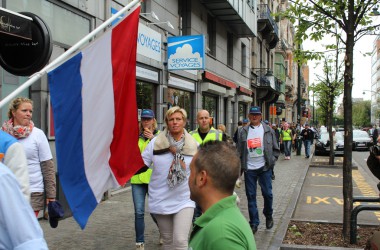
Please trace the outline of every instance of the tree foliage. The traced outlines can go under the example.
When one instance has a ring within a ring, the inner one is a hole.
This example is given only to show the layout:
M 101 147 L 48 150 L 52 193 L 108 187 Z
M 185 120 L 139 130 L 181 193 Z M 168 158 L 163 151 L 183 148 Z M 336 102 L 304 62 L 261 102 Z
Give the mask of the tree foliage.
M 352 180 L 352 95 L 353 73 L 353 52 L 355 44 L 360 38 L 373 32 L 380 25 L 372 25 L 371 13 L 373 8 L 378 4 L 378 0 L 293 0 L 287 10 L 281 14 L 295 23 L 298 22 L 295 38 L 296 43 L 299 45 L 308 38 L 314 41 L 322 41 L 326 36 L 330 36 L 334 37 L 342 42 L 342 47 L 335 47 L 337 44 L 332 44 L 326 47 L 326 49 L 331 49 L 335 48 L 344 52 L 344 96 L 343 100 L 344 108 L 344 119 L 345 139 L 344 146 L 345 156 L 343 162 L 343 198 L 344 202 L 343 209 L 343 235 L 346 240 L 349 236 L 350 216 L 353 207 L 352 200 L 353 191 Z M 301 46 L 297 46 L 296 57 L 299 61 L 321 58 L 322 53 L 314 51 L 302 51 Z
M 336 98 L 342 94 L 343 90 L 343 77 L 341 69 L 342 65 L 339 61 L 339 51 L 337 50 L 335 55 L 329 55 L 323 56 L 323 75 L 316 75 L 318 80 L 317 84 L 312 87 L 313 92 L 319 97 L 317 102 L 324 111 L 326 115 L 326 124 L 329 129 L 329 133 L 330 141 L 333 141 L 333 136 L 332 131 L 335 107 L 336 107 Z M 332 142 L 330 145 L 330 151 L 329 164 L 334 166 L 334 146 L 335 146 Z M 339 42 L 337 39 L 337 45 Z
M 370 117 L 371 115 L 371 102 L 369 101 L 359 101 L 353 103 L 353 126 L 358 127 L 370 127 L 371 125 Z

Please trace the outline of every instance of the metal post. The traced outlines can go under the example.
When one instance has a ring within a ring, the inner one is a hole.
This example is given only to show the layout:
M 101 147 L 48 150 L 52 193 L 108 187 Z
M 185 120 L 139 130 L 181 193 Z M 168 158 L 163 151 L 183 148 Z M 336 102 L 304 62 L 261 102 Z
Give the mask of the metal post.
M 297 100 L 298 98 L 297 109 L 297 121 L 300 125 L 301 121 L 301 63 L 302 62 L 298 61 L 298 90 L 297 96 L 298 94 Z M 298 49 L 300 50 L 300 45 L 298 45 Z

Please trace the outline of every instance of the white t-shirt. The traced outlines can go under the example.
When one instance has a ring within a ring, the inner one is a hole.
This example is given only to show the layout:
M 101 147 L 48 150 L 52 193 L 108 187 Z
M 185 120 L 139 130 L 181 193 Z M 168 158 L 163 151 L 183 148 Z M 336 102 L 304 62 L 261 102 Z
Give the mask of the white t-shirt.
M 247 141 L 248 154 L 247 155 L 247 166 L 248 170 L 253 170 L 258 169 L 264 166 L 265 165 L 264 150 L 264 130 L 262 125 L 261 122 L 259 126 L 254 126 L 254 130 L 250 125 L 248 132 Z
M 188 184 L 188 179 L 190 175 L 190 163 L 193 157 L 188 156 L 184 156 L 184 160 L 186 165 L 187 179 L 180 184 L 171 189 L 167 183 L 167 176 L 174 157 L 170 152 L 168 153 L 157 155 L 153 155 L 154 144 L 157 137 L 155 137 L 147 146 L 143 152 L 142 157 L 146 165 L 153 169 L 149 185 L 149 212 L 155 214 L 174 214 L 185 208 L 189 207 L 194 208 L 195 204 L 190 198 L 190 190 Z
M 40 163 L 48 160 L 52 159 L 52 155 L 50 149 L 49 144 L 45 135 L 42 130 L 38 129 L 39 128 L 34 127 L 31 134 L 25 138 L 19 139 L 19 142 L 23 145 L 26 155 L 28 164 L 29 176 L 30 188 L 30 192 L 44 192 L 44 186 L 42 173 Z
M 29 203 L 23 197 L 17 181 L 15 177 L 7 167 L 0 162 L 0 188 L 1 192 L 0 199 L 0 209 L 1 213 L 0 220 L 0 249 L 38 249 L 40 250 L 49 249 L 44 238 L 43 232 Z

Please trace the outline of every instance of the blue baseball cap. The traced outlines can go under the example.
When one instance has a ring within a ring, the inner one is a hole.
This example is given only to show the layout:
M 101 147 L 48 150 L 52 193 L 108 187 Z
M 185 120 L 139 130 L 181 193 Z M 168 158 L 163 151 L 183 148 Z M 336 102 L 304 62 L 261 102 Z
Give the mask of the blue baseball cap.
M 63 218 L 64 214 L 64 211 L 62 205 L 57 201 L 52 201 L 48 203 L 48 209 L 49 221 L 50 225 L 52 228 L 56 228 L 58 225 L 58 223 L 59 219 Z
M 153 118 L 155 117 L 154 112 L 150 109 L 143 109 L 141 114 L 141 118 Z
M 245 123 L 249 123 L 249 120 L 247 119 L 243 119 L 243 121 L 241 122 Z
M 261 114 L 261 108 L 258 106 L 251 106 L 250 109 L 249 113 L 252 114 Z

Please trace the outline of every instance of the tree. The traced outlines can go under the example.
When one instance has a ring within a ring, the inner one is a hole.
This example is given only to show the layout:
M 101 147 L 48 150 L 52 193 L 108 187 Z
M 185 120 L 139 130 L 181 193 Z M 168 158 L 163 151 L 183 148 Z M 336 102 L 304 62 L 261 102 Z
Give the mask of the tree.
M 353 126 L 360 127 L 364 127 L 371 126 L 370 116 L 371 114 L 371 101 L 361 101 L 357 102 L 354 102 L 353 105 Z
M 341 73 L 340 75 L 342 64 L 339 64 L 339 54 L 338 49 L 335 56 L 328 55 L 323 57 L 323 76 L 318 75 L 316 76 L 318 80 L 317 84 L 312 87 L 311 88 L 318 97 L 318 102 L 319 106 L 323 109 L 326 116 L 326 124 L 328 128 L 329 134 L 329 141 L 332 142 L 334 141 L 332 131 L 335 107 L 336 102 L 336 98 L 342 94 L 343 90 L 343 76 Z M 335 144 L 330 142 L 330 147 L 329 164 L 334 166 L 334 158 L 335 154 L 334 149 Z
M 349 235 L 350 217 L 350 213 L 353 207 L 352 200 L 353 191 L 352 182 L 352 96 L 353 74 L 353 52 L 355 44 L 362 36 L 369 34 L 375 30 L 379 25 L 372 25 L 372 21 L 369 14 L 379 1 L 377 0 L 293 0 L 291 5 L 283 15 L 295 23 L 296 18 L 299 21 L 295 38 L 298 44 L 302 44 L 302 41 L 309 38 L 315 41 L 321 41 L 326 35 L 330 35 L 340 40 L 345 45 L 341 49 L 345 52 L 344 77 L 344 95 L 343 99 L 344 109 L 344 127 L 345 131 L 344 140 L 344 147 L 345 155 L 343 163 L 343 197 L 344 201 L 343 210 L 343 236 L 346 240 Z M 318 58 L 322 54 L 308 51 L 299 51 L 295 54 L 300 58 Z M 341 36 L 335 28 L 336 26 L 344 32 Z M 334 48 L 335 44 L 329 47 Z

